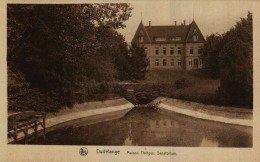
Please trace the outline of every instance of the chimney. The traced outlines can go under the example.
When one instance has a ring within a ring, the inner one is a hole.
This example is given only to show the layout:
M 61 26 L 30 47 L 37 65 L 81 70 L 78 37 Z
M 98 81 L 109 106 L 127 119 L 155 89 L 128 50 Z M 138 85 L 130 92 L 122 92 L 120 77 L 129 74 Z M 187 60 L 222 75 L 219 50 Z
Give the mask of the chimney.
M 151 27 L 151 21 L 149 21 L 149 27 Z
M 186 25 L 185 21 L 186 22 L 184 19 L 184 26 Z
M 176 27 L 177 24 L 177 23 L 178 22 L 174 21 Z

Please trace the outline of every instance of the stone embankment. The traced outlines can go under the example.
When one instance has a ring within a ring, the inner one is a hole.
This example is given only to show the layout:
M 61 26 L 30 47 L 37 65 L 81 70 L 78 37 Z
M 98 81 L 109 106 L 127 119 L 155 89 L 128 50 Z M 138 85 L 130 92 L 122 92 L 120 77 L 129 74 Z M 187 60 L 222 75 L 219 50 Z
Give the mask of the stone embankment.
M 46 115 L 46 131 L 47 133 L 61 127 L 72 126 L 76 126 L 92 124 L 104 121 L 116 119 L 120 118 L 126 114 L 128 112 L 135 106 L 124 98 L 118 98 L 116 99 L 108 100 L 104 101 L 92 102 L 88 102 L 81 104 L 75 104 L 72 108 L 68 108 L 66 107 L 62 109 L 57 113 L 53 114 L 54 113 L 50 113 Z M 18 140 L 22 140 L 24 136 L 24 135 L 21 131 L 18 135 Z M 8 143 L 12 143 L 14 139 L 10 138 L 9 137 L 8 142 Z M 29 134 L 34 132 L 32 131 L 28 131 Z
M 149 104 L 150 105 L 158 109 L 167 113 L 167 114 L 174 113 L 182 114 L 188 116 L 200 119 L 207 120 L 229 124 L 252 127 L 253 125 L 253 113 L 252 109 L 243 108 L 227 107 L 222 106 L 208 105 L 192 102 L 185 101 L 176 99 L 173 99 L 165 97 L 158 97 Z

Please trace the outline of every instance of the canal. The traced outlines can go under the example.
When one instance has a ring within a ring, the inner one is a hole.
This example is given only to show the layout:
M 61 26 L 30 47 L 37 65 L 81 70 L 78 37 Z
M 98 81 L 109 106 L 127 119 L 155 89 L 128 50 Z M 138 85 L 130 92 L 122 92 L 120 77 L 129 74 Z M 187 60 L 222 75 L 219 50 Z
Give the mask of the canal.
M 252 147 L 252 128 L 232 125 L 208 121 L 193 118 L 182 115 L 176 114 L 169 115 L 151 108 L 134 108 L 122 118 L 116 120 L 103 122 L 90 125 L 84 125 L 84 123 L 78 123 L 78 124 L 68 128 L 62 128 L 54 131 L 47 134 L 45 141 L 39 139 L 37 143 L 31 143 L 34 144 L 61 145 L 103 145 L 124 146 L 122 145 L 131 146 L 171 146 L 204 147 Z

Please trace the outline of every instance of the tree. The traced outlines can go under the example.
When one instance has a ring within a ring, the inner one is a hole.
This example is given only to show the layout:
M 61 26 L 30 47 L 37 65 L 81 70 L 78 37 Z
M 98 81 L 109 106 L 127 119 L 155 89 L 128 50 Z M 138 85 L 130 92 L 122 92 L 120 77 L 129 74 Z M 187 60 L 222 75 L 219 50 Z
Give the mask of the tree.
M 247 18 L 243 18 L 229 31 L 224 35 L 222 40 L 223 44 L 219 53 L 220 57 L 219 61 L 220 63 L 220 74 L 221 82 L 218 93 L 220 98 L 221 98 L 221 102 L 228 103 L 232 105 L 236 105 L 243 106 L 252 107 L 253 103 L 253 50 L 252 17 L 252 13 L 248 12 Z
M 73 92 L 82 89 L 82 85 L 86 83 L 100 87 L 100 83 L 104 83 L 112 81 L 115 74 L 115 70 L 112 55 L 103 50 L 107 46 L 111 46 L 111 42 L 110 37 L 106 38 L 107 42 L 102 41 L 100 34 L 106 31 L 112 32 L 113 30 L 125 27 L 124 23 L 131 15 L 131 7 L 127 4 L 92 4 L 46 5 L 26 4 L 22 5 L 18 4 L 8 4 L 7 8 L 8 10 L 8 52 L 7 56 L 8 66 L 12 72 L 20 71 L 31 88 L 38 89 L 41 93 L 46 94 L 50 92 L 54 92 L 52 97 L 59 96 L 59 102 L 65 105 L 68 103 L 71 105 L 72 101 L 65 101 L 73 99 Z
M 98 68 L 94 65 L 90 66 L 91 60 L 95 60 L 99 59 L 102 61 L 105 56 L 97 52 L 105 44 L 96 37 L 101 33 L 103 28 L 123 28 L 124 26 L 123 22 L 129 18 L 131 9 L 128 4 L 87 4 L 85 5 L 8 5 L 8 29 L 9 27 L 8 42 L 10 47 L 8 53 L 8 61 L 12 62 L 18 66 L 32 85 L 38 87 L 45 86 L 41 88 L 55 88 L 58 86 L 65 86 L 70 83 L 81 80 L 81 76 L 86 76 L 95 79 L 93 74 L 100 76 L 106 76 L 106 73 L 98 74 L 96 72 L 103 72 L 92 68 Z M 97 67 L 100 67 L 107 64 L 101 64 Z M 110 76 L 101 79 L 110 79 Z M 95 64 L 97 62 L 91 62 Z
M 131 60 L 131 74 L 132 78 L 137 79 L 143 79 L 147 70 L 147 66 L 149 65 L 149 62 L 146 55 L 144 47 L 141 46 L 135 43 L 134 42 L 130 48 Z
M 211 35 L 207 37 L 207 42 L 204 47 L 202 57 L 204 63 L 203 65 L 203 69 L 205 69 L 212 77 L 217 78 L 218 78 L 220 74 L 219 59 L 219 52 L 221 51 L 222 43 L 222 35 L 215 34 L 211 34 Z
M 109 60 L 114 64 L 115 72 L 115 78 L 120 80 L 129 79 L 130 75 L 129 76 L 130 60 L 128 45 L 125 41 L 125 38 L 119 33 L 115 30 L 110 28 L 104 27 L 103 27 L 99 33 L 98 37 L 96 38 L 102 42 L 102 46 L 99 50 L 99 53 L 109 56 Z

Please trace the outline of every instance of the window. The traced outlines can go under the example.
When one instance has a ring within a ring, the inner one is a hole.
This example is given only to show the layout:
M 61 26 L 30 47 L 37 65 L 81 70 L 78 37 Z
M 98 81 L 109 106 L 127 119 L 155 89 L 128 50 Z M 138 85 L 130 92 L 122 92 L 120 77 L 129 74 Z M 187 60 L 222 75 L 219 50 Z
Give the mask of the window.
M 159 121 L 156 121 L 156 128 L 159 128 Z
M 170 41 L 180 41 L 181 39 L 181 37 L 177 36 L 178 37 L 171 36 L 169 37 Z
M 155 66 L 159 66 L 159 59 L 156 59 L 155 62 Z
M 198 35 L 193 35 L 193 39 L 194 41 L 198 41 Z
M 156 47 L 155 52 L 156 55 L 160 54 L 159 53 L 159 49 L 160 48 Z
M 145 54 L 147 54 L 147 48 L 145 46 L 144 50 L 145 48 Z
M 164 37 L 155 37 L 155 41 L 166 41 L 166 38 Z
M 174 59 L 171 59 L 171 64 L 170 62 L 171 66 L 174 66 Z
M 198 41 L 198 33 L 196 29 L 194 29 L 193 36 L 193 41 Z
M 190 54 L 193 54 L 193 47 L 190 47 Z
M 178 66 L 181 66 L 182 63 L 180 59 L 178 61 Z
M 178 53 L 180 56 L 182 52 L 181 47 L 178 47 Z
M 202 54 L 202 47 L 200 45 L 198 48 L 198 54 Z
M 143 36 L 138 36 L 138 38 L 139 42 L 143 42 Z
M 192 59 L 190 59 L 189 62 L 189 66 L 192 66 Z
M 173 55 L 174 53 L 174 48 L 170 48 L 170 54 Z
M 166 59 L 163 59 L 163 66 L 166 66 Z
M 166 48 L 164 46 L 163 50 L 163 54 L 166 55 Z
M 202 60 L 201 61 L 200 59 L 199 64 L 202 65 Z
M 181 37 L 175 37 L 175 41 L 180 41 L 181 39 Z

